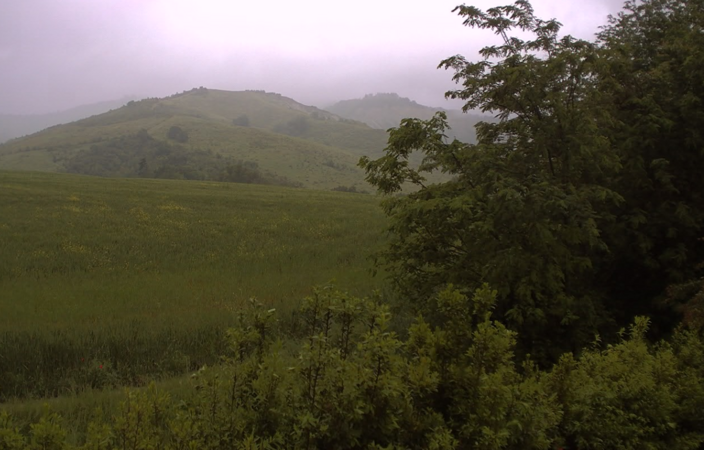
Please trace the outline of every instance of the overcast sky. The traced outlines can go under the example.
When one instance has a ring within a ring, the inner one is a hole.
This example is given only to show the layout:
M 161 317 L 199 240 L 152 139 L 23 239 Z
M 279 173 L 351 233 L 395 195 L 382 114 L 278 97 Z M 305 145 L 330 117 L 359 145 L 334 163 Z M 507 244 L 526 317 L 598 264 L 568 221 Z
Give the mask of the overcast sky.
M 442 94 L 453 87 L 450 73 L 436 68 L 441 59 L 458 53 L 472 58 L 483 44 L 498 42 L 491 33 L 464 28 L 461 18 L 450 11 L 462 1 L 452 0 L 246 0 L 0 0 L 0 113 L 26 114 L 51 112 L 89 103 L 126 97 L 162 97 L 200 86 L 230 90 L 261 89 L 280 93 L 307 104 L 323 106 L 339 100 L 360 97 L 367 93 L 394 92 L 427 105 L 448 107 Z M 536 13 L 541 19 L 556 18 L 564 24 L 564 33 L 590 39 L 608 15 L 619 11 L 622 0 L 532 0 Z M 467 2 L 483 9 L 511 2 L 498 0 L 478 0 Z

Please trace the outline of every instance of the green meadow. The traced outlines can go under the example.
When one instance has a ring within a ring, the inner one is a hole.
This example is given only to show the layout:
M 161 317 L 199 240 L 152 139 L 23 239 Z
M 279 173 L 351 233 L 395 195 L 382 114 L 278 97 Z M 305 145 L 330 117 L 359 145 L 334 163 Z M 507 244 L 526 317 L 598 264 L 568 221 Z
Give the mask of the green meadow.
M 226 351 L 225 332 L 243 306 L 252 298 L 285 315 L 295 314 L 298 301 L 309 293 L 312 286 L 334 280 L 339 287 L 361 295 L 382 286 L 381 277 L 372 276 L 370 255 L 385 241 L 382 231 L 385 219 L 375 196 L 244 184 L 138 179 L 110 179 L 61 174 L 0 172 L 0 397 L 0 401 L 72 395 L 88 390 L 140 385 L 184 374 L 207 364 L 214 364 Z

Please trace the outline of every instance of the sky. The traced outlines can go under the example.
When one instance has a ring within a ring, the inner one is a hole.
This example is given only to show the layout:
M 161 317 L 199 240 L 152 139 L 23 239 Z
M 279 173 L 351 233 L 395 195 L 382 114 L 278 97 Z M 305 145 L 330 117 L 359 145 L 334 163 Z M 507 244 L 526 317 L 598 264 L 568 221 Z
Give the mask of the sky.
M 324 107 L 340 100 L 359 98 L 369 93 L 394 92 L 428 106 L 453 107 L 444 98 L 444 92 L 454 87 L 450 72 L 436 68 L 441 60 L 458 53 L 475 60 L 480 47 L 500 42 L 490 31 L 464 28 L 461 17 L 451 12 L 462 0 L 266 0 L 0 0 L 0 114 L 43 114 L 101 101 L 123 98 L 163 97 L 196 87 L 231 90 L 257 89 L 280 93 L 302 103 Z M 536 15 L 544 19 L 555 18 L 563 24 L 563 33 L 590 40 L 609 15 L 619 12 L 623 0 L 532 0 Z M 509 0 L 477 0 L 466 2 L 482 9 L 507 4 Z

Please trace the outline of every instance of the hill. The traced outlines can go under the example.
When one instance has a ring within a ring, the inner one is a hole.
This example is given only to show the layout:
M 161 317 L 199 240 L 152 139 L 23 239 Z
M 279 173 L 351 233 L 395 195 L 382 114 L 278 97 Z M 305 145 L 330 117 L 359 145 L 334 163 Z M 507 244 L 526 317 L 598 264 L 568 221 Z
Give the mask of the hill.
M 95 115 L 104 113 L 112 109 L 118 108 L 135 98 L 127 97 L 122 99 L 102 102 L 80 106 L 63 111 L 44 114 L 30 114 L 26 115 L 4 114 L 0 114 L 0 143 L 16 138 L 34 133 L 49 127 L 64 123 L 68 123 Z
M 448 117 L 448 121 L 451 129 L 448 135 L 464 142 L 475 142 L 474 125 L 480 121 L 492 120 L 491 117 L 478 114 L 465 114 L 458 110 L 448 110 L 421 105 L 407 98 L 403 98 L 394 93 L 381 93 L 379 94 L 370 94 L 361 99 L 354 99 L 341 101 L 327 108 L 331 112 L 345 118 L 362 122 L 374 128 L 386 130 L 393 127 L 397 127 L 403 118 L 417 118 L 426 120 L 432 117 L 437 111 L 445 111 Z
M 258 91 L 233 92 L 199 88 L 161 99 L 154 98 L 130 102 L 121 108 L 68 124 L 51 127 L 38 133 L 0 145 L 0 169 L 70 172 L 106 176 L 174 178 L 233 181 L 244 171 L 258 182 L 293 185 L 323 189 L 329 189 L 342 186 L 365 190 L 364 174 L 356 165 L 361 155 L 379 156 L 386 143 L 385 132 L 273 93 Z

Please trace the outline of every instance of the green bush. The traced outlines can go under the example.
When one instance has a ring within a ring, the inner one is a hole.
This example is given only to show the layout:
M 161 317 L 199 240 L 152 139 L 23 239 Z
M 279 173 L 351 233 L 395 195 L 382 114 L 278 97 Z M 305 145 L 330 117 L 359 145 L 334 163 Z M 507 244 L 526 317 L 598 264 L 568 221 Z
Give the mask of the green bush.
M 357 298 L 329 287 L 318 288 L 304 301 L 298 317 L 302 337 L 293 348 L 280 340 L 276 311 L 254 301 L 238 314 L 237 323 L 228 333 L 229 349 L 220 366 L 201 369 L 192 376 L 193 398 L 176 402 L 153 385 L 145 390 L 128 392 L 117 414 L 107 422 L 99 413 L 89 426 L 78 448 L 163 449 L 203 448 L 326 449 L 404 448 L 409 449 L 547 449 L 561 447 L 573 449 L 697 449 L 704 441 L 704 420 L 699 413 L 704 409 L 704 344 L 698 331 L 681 329 L 671 341 L 649 346 L 645 338 L 649 320 L 639 317 L 619 344 L 587 350 L 580 358 L 567 354 L 550 370 L 542 371 L 529 362 L 515 363 L 516 334 L 491 317 L 497 293 L 484 285 L 470 298 L 449 287 L 434 297 L 434 307 L 446 325 L 433 328 L 419 316 L 403 340 L 389 329 L 390 309 L 378 297 Z M 6 413 L 0 417 L 0 442 L 7 448 L 67 448 L 67 433 L 59 416 L 49 412 L 23 434 Z

